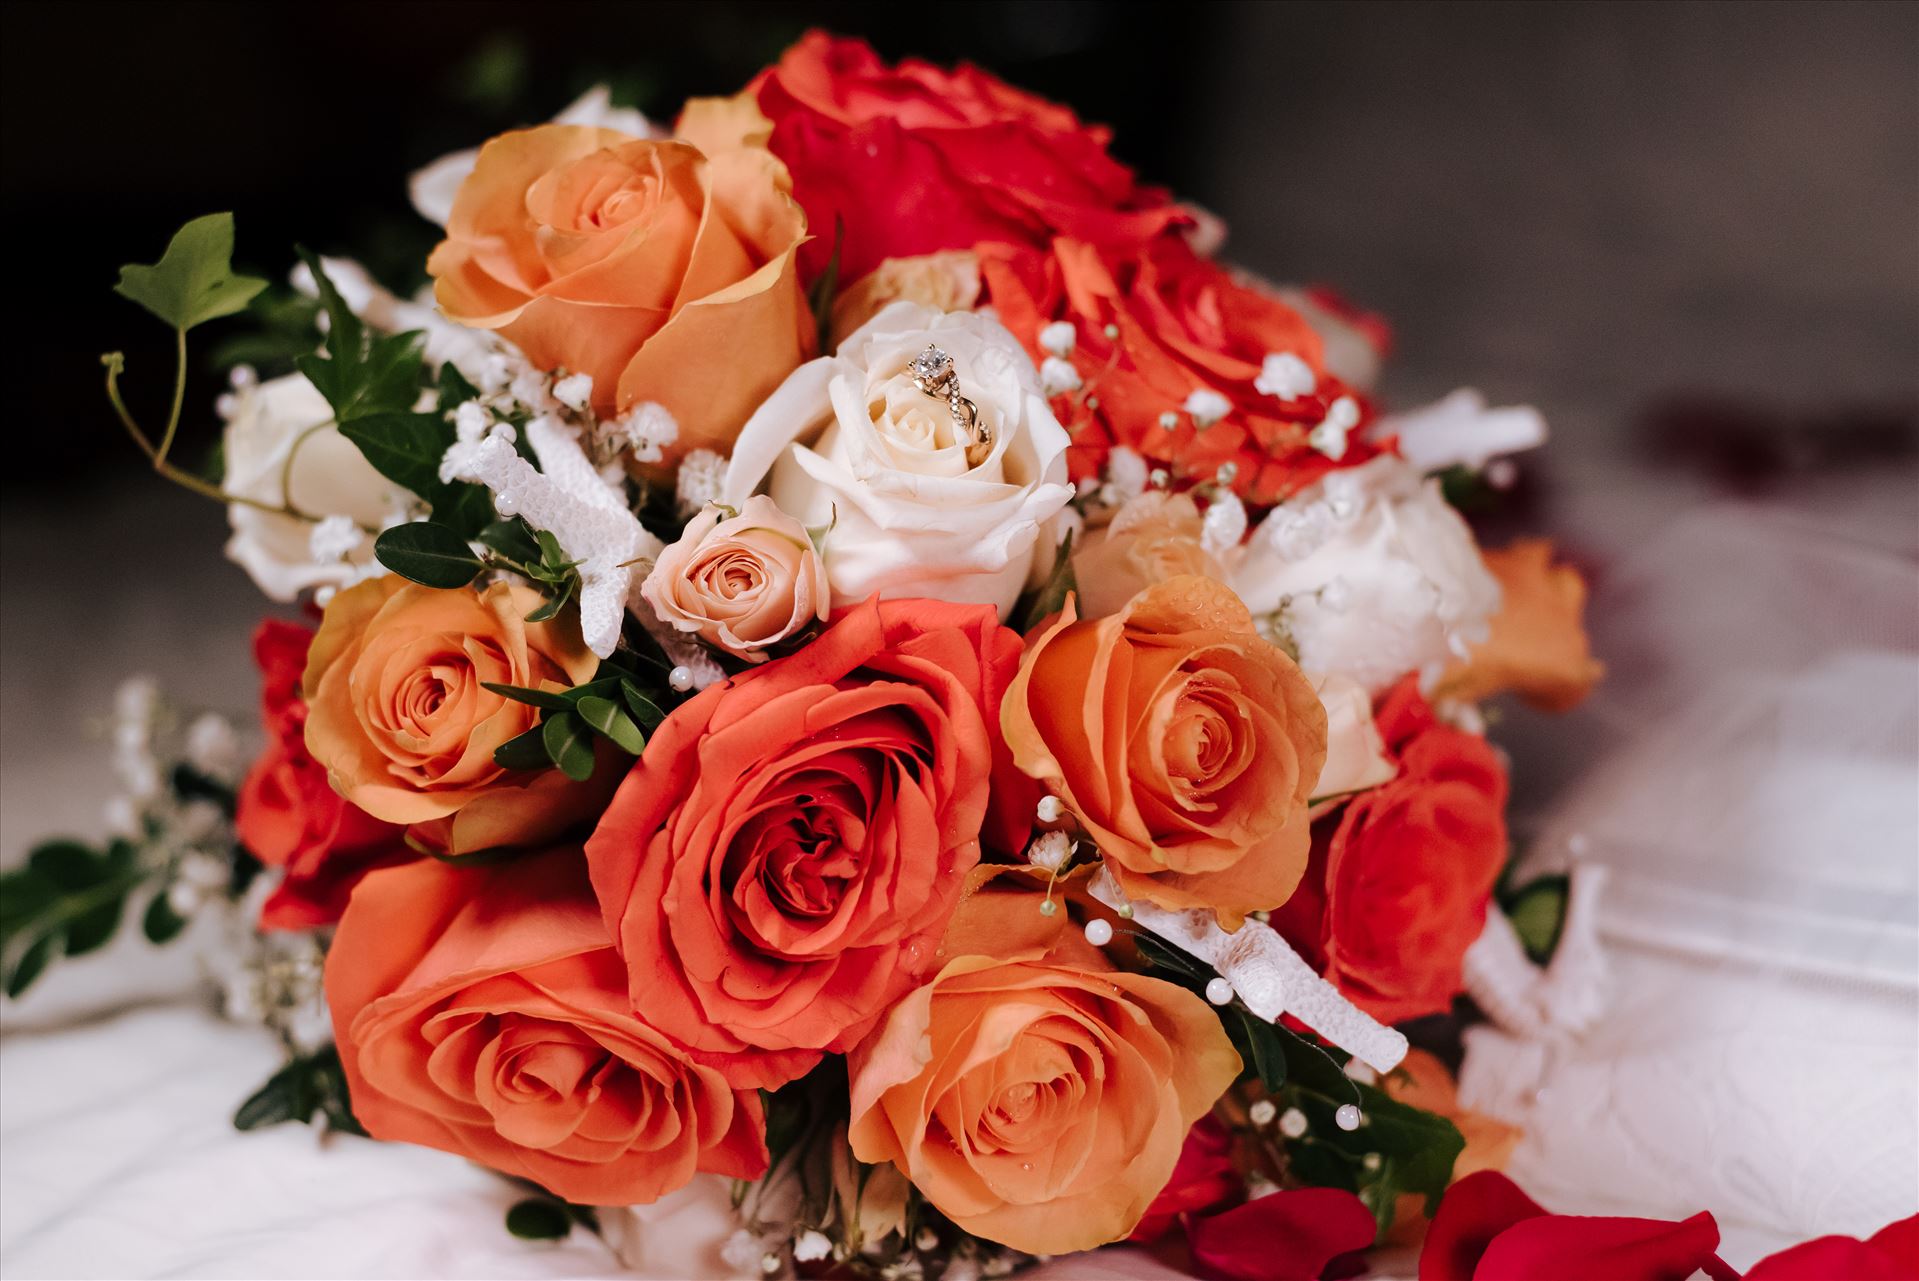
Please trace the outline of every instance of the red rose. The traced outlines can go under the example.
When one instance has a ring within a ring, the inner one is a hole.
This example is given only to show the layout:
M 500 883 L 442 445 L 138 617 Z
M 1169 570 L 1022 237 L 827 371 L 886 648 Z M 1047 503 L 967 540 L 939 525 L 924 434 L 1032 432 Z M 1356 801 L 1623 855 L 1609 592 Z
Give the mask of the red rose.
M 1400 765 L 1398 777 L 1349 801 L 1342 812 L 1315 825 L 1313 855 L 1298 891 L 1273 917 L 1273 924 L 1359 1006 L 1385 1023 L 1445 1010 L 1461 987 L 1461 960 L 1483 927 L 1487 903 L 1508 849 L 1505 822 L 1507 776 L 1485 740 L 1439 722 L 1410 677 L 1388 694 L 1377 716 L 1381 737 Z
M 1866 1240 L 1837 1236 L 1822 1237 L 1790 1248 L 1758 1261 L 1745 1275 L 1744 1281 L 1830 1281 L 1834 1278 L 1844 1278 L 1848 1281 L 1919 1281 L 1919 1215 L 1892 1223 Z
M 1327 371 L 1320 338 L 1302 316 L 1271 293 L 1196 253 L 1179 238 L 1165 238 L 1119 258 L 1082 240 L 1062 238 L 1045 248 L 982 244 L 977 248 L 988 301 L 1037 361 L 1046 355 L 1037 338 L 1044 326 L 1062 319 L 1075 325 L 1076 341 L 1069 357 L 1081 380 L 1081 390 L 1051 399 L 1052 408 L 1074 440 L 1068 463 L 1075 480 L 1097 475 L 1113 445 L 1126 445 L 1180 481 L 1211 481 L 1223 464 L 1235 465 L 1234 489 L 1250 502 L 1273 503 L 1338 467 L 1355 465 L 1377 455 L 1356 429 L 1368 410 L 1363 400 Z M 1337 462 L 1309 442 L 1309 434 L 1348 396 L 1358 416 Z M 1291 380 L 1275 384 L 1264 374 L 1268 356 L 1296 357 Z M 1186 401 L 1196 392 L 1214 392 L 1220 417 L 1189 412 Z
M 735 1086 L 778 1084 L 804 1073 L 826 1053 L 848 1049 L 929 967 L 967 871 L 978 862 L 999 697 L 1019 664 L 1020 638 L 998 625 L 993 608 L 919 600 L 868 602 L 846 611 L 811 645 L 707 690 L 665 719 L 585 847 L 601 908 L 630 975 L 633 1007 L 647 1021 L 719 1063 Z
M 1208 1211 L 1237 1201 L 1243 1195 L 1243 1181 L 1232 1160 L 1233 1140 L 1231 1133 L 1209 1113 L 1190 1128 L 1172 1175 L 1128 1238 L 1133 1242 L 1150 1243 L 1165 1235 L 1183 1215 Z
M 1373 1245 L 1377 1224 L 1372 1212 L 1355 1194 L 1339 1188 L 1304 1187 L 1271 1193 L 1226 1211 L 1191 1219 L 1187 1226 L 1189 1246 L 1197 1274 L 1208 1281 L 1314 1281 L 1330 1273 L 1350 1276 L 1355 1269 L 1331 1266 L 1337 1261 Z
M 687 1184 L 698 1171 L 756 1180 L 768 1169 L 762 1106 L 756 1092 L 732 1090 L 718 1072 L 691 1062 L 683 1049 L 631 1014 L 624 989 L 625 974 L 595 906 L 578 847 L 562 847 L 495 866 L 456 868 L 432 861 L 378 871 L 355 891 L 327 959 L 327 995 L 354 1115 L 376 1139 L 414 1143 L 462 1155 L 583 1204 L 621 1206 L 650 1202 Z
M 769 147 L 786 165 L 814 238 L 801 251 L 802 273 L 810 280 L 822 271 L 833 248 L 835 219 L 844 220 L 841 282 L 856 281 L 884 260 L 996 241 L 1041 246 L 1060 234 L 1123 251 L 1191 219 L 1161 190 L 1139 185 L 1132 171 L 1108 155 L 1109 130 L 1083 124 L 1070 109 L 1023 92 L 968 64 L 949 72 L 913 59 L 889 68 L 867 44 L 813 31 L 791 48 L 751 88 L 774 127 Z
M 354 884 L 369 870 L 414 857 L 402 841 L 402 828 L 374 818 L 343 799 L 329 785 L 325 771 L 307 751 L 304 731 L 308 707 L 299 692 L 312 630 L 293 623 L 268 618 L 256 629 L 253 652 L 263 676 L 261 702 L 267 745 L 242 782 L 237 799 L 235 822 L 240 843 L 263 864 L 284 869 L 283 881 L 263 906 L 260 925 L 264 929 L 307 929 L 338 922 Z
M 1712 1281 L 1736 1281 L 1738 1275 L 1716 1256 L 1719 1232 L 1712 1216 L 1704 1212 L 1679 1222 L 1646 1219 L 1549 1215 L 1500 1172 L 1485 1171 L 1463 1178 L 1447 1190 L 1426 1237 L 1419 1260 L 1419 1281 L 1684 1281 L 1703 1270 Z

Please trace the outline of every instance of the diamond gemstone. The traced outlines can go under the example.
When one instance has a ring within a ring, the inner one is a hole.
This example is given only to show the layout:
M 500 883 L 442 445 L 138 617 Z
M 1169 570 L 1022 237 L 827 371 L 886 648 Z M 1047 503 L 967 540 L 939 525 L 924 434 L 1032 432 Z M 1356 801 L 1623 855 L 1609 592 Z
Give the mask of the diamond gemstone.
M 935 383 L 952 369 L 951 357 L 941 349 L 929 345 L 925 350 L 915 357 L 911 363 L 911 370 L 915 378 Z

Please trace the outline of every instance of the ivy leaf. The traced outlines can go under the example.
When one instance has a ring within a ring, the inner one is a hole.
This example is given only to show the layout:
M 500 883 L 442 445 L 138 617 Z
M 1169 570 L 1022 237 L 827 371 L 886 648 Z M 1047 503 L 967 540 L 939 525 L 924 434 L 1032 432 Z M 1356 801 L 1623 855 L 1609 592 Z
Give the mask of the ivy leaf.
M 431 522 L 412 522 L 391 527 L 380 534 L 375 543 L 375 555 L 382 565 L 409 580 L 432 588 L 453 589 L 466 587 L 485 566 L 459 534 L 446 526 Z
M 364 414 L 342 423 L 338 432 L 356 445 L 370 464 L 383 476 L 415 494 L 428 498 L 443 488 L 439 478 L 441 459 L 455 438 L 451 425 L 432 414 L 382 411 Z
M 1069 531 L 1059 547 L 1054 567 L 1044 585 L 1038 590 L 1023 616 L 1022 632 L 1028 632 L 1062 609 L 1068 596 L 1078 590 L 1072 563 L 1072 555 L 1075 539 L 1074 533 Z
M 207 321 L 239 312 L 267 286 L 264 279 L 234 274 L 230 266 L 235 236 L 233 214 L 227 212 L 206 215 L 187 222 L 172 238 L 159 261 L 151 265 L 129 264 L 122 266 L 114 292 L 138 304 L 169 325 L 183 332 Z
M 583 782 L 590 778 L 594 768 L 594 754 L 586 723 L 570 710 L 549 716 L 542 727 L 543 741 L 550 759 L 570 780 Z
M 1287 1076 L 1287 1060 L 1284 1046 L 1279 1037 L 1277 1026 L 1241 1007 L 1234 1006 L 1233 1011 L 1239 1024 L 1237 1029 L 1228 1024 L 1229 1036 L 1241 1050 L 1246 1066 L 1256 1074 L 1269 1094 L 1277 1093 L 1285 1083 Z
M 575 709 L 580 718 L 627 753 L 638 757 L 644 749 L 646 740 L 643 734 L 620 706 L 609 699 L 595 696 L 588 696 L 577 699 Z
M 572 1219 L 563 1205 L 544 1198 L 528 1198 L 517 1203 L 508 1210 L 505 1219 L 506 1228 L 513 1236 L 528 1240 L 558 1240 L 567 1236 L 572 1228 Z
M 1335 1105 L 1360 1102 L 1357 1083 L 1345 1075 L 1342 1064 L 1322 1047 L 1305 1039 L 1282 1024 L 1269 1024 L 1282 1049 L 1286 1059 L 1286 1073 L 1289 1080 L 1302 1088 L 1316 1092 L 1335 1101 Z
M 494 752 L 495 763 L 503 768 L 521 770 L 542 770 L 553 764 L 544 745 L 543 726 L 535 726 L 500 745 Z
M 353 419 L 381 412 L 410 413 L 425 376 L 420 334 L 415 332 L 383 336 L 372 336 L 347 305 L 327 276 L 318 257 L 304 247 L 295 249 L 311 273 L 329 322 L 324 358 L 310 354 L 294 362 L 333 407 L 336 422 L 343 427 Z

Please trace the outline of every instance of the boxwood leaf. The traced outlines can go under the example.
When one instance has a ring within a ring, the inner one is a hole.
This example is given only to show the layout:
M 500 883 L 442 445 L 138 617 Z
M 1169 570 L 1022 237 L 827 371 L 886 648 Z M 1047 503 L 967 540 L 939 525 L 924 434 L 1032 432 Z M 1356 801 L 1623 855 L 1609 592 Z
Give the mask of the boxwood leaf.
M 619 705 L 604 697 L 588 696 L 576 700 L 575 710 L 586 723 L 631 755 L 638 756 L 644 749 L 646 739 L 639 729 Z
M 459 534 L 446 526 L 430 522 L 414 522 L 394 526 L 384 531 L 375 541 L 375 554 L 380 563 L 401 576 L 425 586 L 444 589 L 455 589 L 467 586 L 484 566 Z
M 227 211 L 192 219 L 174 234 L 160 260 L 152 265 L 129 264 L 122 267 L 114 292 L 138 304 L 169 325 L 183 331 L 212 319 L 240 312 L 268 284 L 264 279 L 234 274 L 230 268 L 235 235 L 233 215 Z
M 550 767 L 552 762 L 547 753 L 543 737 L 543 726 L 535 726 L 502 744 L 494 750 L 494 761 L 503 768 L 521 770 L 538 770 Z
M 543 740 L 549 757 L 567 777 L 581 783 L 591 777 L 594 766 L 594 754 L 587 725 L 574 712 L 566 711 L 549 716 L 543 727 Z
M 543 1198 L 528 1198 L 517 1203 L 508 1210 L 505 1221 L 508 1231 L 517 1238 L 532 1240 L 557 1240 L 569 1235 L 573 1222 L 563 1205 Z
M 496 682 L 482 682 L 482 687 L 512 700 L 550 711 L 570 711 L 573 705 L 571 700 L 563 693 Z
M 178 935 L 187 923 L 185 918 L 173 911 L 165 891 L 153 896 L 143 916 L 142 923 L 143 932 L 148 940 L 155 944 L 164 944 Z

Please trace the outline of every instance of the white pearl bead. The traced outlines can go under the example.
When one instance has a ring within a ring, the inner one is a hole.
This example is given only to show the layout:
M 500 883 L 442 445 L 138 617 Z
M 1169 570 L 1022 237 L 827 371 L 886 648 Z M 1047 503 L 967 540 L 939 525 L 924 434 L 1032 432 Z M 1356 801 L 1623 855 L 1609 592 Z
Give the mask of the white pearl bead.
M 1112 941 L 1114 933 L 1111 923 L 1101 918 L 1087 922 L 1084 931 L 1087 941 L 1095 947 L 1103 947 Z
M 1289 1108 L 1279 1119 L 1279 1130 L 1285 1137 L 1295 1139 L 1302 1137 L 1308 1131 L 1308 1122 L 1304 1113 L 1296 1108 Z
M 1335 1116 L 1335 1122 L 1341 1130 L 1350 1132 L 1359 1128 L 1362 1119 L 1360 1109 L 1354 1104 L 1343 1104 L 1337 1110 Z
M 1223 977 L 1216 977 L 1209 982 L 1205 990 L 1205 994 L 1208 1001 L 1217 1006 L 1223 1006 L 1231 1002 L 1234 996 L 1233 986 Z
M 1049 823 L 1058 821 L 1063 815 L 1064 811 L 1063 803 L 1057 796 L 1046 795 L 1039 800 L 1036 807 L 1036 813 L 1039 821 Z
M 682 665 L 673 668 L 669 674 L 669 684 L 675 691 L 686 692 L 692 688 L 694 681 L 694 673 L 690 667 Z
M 1262 1099 L 1253 1103 L 1249 1109 L 1249 1118 L 1255 1126 L 1263 1127 L 1273 1122 L 1277 1115 L 1277 1107 L 1271 1100 Z

